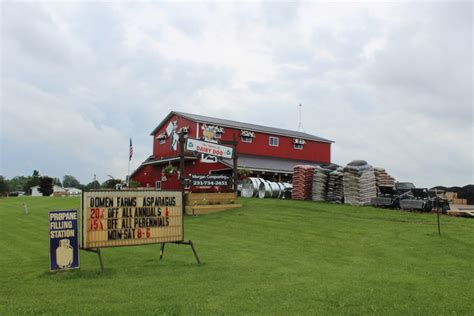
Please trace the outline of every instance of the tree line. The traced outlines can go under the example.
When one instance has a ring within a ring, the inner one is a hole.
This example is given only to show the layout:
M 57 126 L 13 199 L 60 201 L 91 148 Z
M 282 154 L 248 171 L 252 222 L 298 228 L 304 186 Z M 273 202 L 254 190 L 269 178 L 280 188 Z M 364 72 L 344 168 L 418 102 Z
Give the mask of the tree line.
M 53 192 L 53 186 L 56 185 L 66 188 L 75 188 L 83 190 L 89 190 L 105 188 L 115 188 L 117 184 L 123 183 L 121 179 L 109 179 L 101 183 L 95 179 L 87 184 L 81 184 L 79 180 L 71 175 L 64 175 L 62 181 L 58 178 L 41 175 L 38 170 L 34 170 L 31 176 L 16 176 L 10 179 L 5 178 L 4 176 L 0 175 L 0 195 L 3 196 L 12 195 L 12 196 L 24 194 L 27 195 L 31 195 L 31 188 L 35 186 L 39 186 L 38 191 L 42 193 L 43 196 L 50 196 Z M 130 186 L 137 186 L 137 183 L 130 183 Z

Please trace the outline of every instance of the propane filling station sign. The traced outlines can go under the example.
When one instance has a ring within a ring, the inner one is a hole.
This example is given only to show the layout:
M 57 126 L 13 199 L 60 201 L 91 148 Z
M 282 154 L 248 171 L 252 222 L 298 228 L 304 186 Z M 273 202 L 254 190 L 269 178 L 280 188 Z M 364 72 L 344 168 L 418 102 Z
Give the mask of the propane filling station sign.
M 79 268 L 80 266 L 79 262 L 78 231 L 78 214 L 77 210 L 58 210 L 58 211 L 49 211 L 49 224 L 50 256 L 50 271 L 65 270 Z

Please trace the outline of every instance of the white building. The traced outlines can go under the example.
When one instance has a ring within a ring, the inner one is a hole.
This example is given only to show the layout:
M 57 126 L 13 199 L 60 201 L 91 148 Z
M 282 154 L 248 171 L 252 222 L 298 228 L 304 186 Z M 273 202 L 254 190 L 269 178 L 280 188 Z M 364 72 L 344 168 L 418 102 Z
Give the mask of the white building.
M 77 188 L 71 187 L 67 187 L 69 188 L 64 188 L 69 195 L 80 195 L 82 194 L 82 190 Z
M 35 186 L 30 188 L 31 190 L 31 196 L 43 196 L 43 195 L 39 190 L 39 186 Z M 56 192 L 67 192 L 66 189 L 63 188 L 57 185 L 53 185 L 53 195 Z

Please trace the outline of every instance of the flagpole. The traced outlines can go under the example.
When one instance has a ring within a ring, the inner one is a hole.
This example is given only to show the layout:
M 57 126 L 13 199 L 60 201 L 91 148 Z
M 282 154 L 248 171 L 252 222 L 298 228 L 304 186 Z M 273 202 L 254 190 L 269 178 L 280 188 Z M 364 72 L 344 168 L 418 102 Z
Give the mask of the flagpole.
M 127 180 L 127 187 L 128 187 L 130 180 L 130 159 L 131 161 L 130 157 L 128 161 L 128 165 Z
M 132 158 L 133 152 L 132 141 L 130 136 L 129 156 L 128 163 L 127 180 L 127 187 L 129 186 L 130 178 L 130 163 Z

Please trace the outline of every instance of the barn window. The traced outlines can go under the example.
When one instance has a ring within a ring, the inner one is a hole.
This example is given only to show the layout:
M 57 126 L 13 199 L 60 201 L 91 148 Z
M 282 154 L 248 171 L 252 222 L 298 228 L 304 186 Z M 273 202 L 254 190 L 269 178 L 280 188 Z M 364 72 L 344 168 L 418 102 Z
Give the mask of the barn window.
M 274 147 L 278 147 L 279 145 L 279 138 L 277 137 L 270 136 L 269 139 L 269 145 Z
M 255 132 L 247 130 L 241 130 L 240 134 L 241 136 L 241 141 L 247 143 L 252 143 L 252 139 L 255 138 Z
M 252 143 L 253 138 L 251 137 L 245 136 L 241 136 L 241 141 L 245 143 Z
M 296 138 L 294 140 L 293 138 L 294 148 L 294 149 L 301 150 L 303 150 L 303 147 L 305 143 L 306 143 L 304 139 Z
M 161 181 L 156 181 L 155 186 L 155 187 L 157 190 L 161 190 Z
M 167 137 L 165 133 L 163 133 L 159 134 L 156 138 L 158 140 L 159 144 L 163 144 L 167 141 L 166 140 Z

